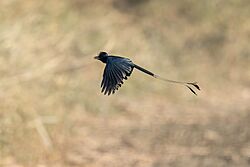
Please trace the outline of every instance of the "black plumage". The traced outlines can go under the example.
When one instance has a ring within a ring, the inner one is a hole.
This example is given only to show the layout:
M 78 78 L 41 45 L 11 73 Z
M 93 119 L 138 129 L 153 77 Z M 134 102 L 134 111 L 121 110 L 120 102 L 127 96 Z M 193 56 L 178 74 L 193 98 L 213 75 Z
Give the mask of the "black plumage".
M 159 79 L 169 82 L 181 84 L 185 85 L 187 87 L 196 95 L 196 92 L 188 85 L 191 85 L 200 90 L 199 86 L 194 82 L 182 82 L 165 79 L 160 77 L 161 76 L 156 75 L 149 71 L 133 63 L 130 59 L 122 57 L 109 55 L 105 52 L 100 52 L 98 56 L 94 58 L 97 59 L 101 61 L 106 64 L 106 66 L 104 70 L 103 77 L 101 84 L 102 91 L 105 95 L 109 95 L 115 93 L 115 91 L 119 89 L 123 83 L 123 80 L 127 80 L 127 79 L 132 73 L 134 68 L 135 68 L 147 74 Z

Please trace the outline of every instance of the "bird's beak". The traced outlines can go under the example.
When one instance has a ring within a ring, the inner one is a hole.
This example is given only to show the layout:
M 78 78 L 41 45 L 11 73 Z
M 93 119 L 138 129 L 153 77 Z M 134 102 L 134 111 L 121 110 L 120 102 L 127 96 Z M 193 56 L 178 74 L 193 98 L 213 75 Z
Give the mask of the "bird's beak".
M 97 56 L 95 56 L 94 59 L 99 59 L 99 57 Z

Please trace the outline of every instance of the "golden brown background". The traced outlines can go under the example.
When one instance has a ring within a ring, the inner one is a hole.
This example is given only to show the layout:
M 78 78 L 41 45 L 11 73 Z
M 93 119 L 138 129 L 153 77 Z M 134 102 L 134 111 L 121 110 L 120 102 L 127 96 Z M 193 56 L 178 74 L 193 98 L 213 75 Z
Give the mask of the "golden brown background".
M 250 161 L 250 4 L 249 0 L 111 0 L 104 1 L 91 0 L 0 0 L 0 166 L 7 167 L 62 167 L 66 166 L 107 167 L 173 167 L 250 166 Z M 158 74 L 171 79 L 198 81 L 202 89 L 197 98 L 185 88 L 169 84 L 152 78 L 136 71 L 119 91 L 113 96 L 105 96 L 100 93 L 100 84 L 104 65 L 92 58 L 100 51 L 104 50 L 113 54 L 128 57 L 138 64 Z

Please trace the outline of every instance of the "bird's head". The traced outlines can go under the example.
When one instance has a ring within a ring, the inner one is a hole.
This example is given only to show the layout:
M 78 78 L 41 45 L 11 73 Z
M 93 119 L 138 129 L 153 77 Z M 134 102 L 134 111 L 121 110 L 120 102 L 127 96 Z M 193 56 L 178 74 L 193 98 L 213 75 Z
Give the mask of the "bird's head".
M 94 59 L 101 60 L 99 61 L 106 62 L 107 56 L 108 58 L 108 53 L 104 52 L 100 52 L 99 55 L 94 57 Z

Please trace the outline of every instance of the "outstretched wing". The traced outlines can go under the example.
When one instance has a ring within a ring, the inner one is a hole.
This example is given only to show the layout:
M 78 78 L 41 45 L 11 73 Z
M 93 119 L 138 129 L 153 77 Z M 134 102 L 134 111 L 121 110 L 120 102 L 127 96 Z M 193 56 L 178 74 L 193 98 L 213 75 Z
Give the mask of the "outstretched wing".
M 124 78 L 126 81 L 127 79 L 127 77 L 130 76 L 133 70 L 133 65 L 132 61 L 126 58 L 110 56 L 107 61 L 105 69 L 103 75 L 103 79 L 101 83 L 102 91 L 100 92 L 104 92 L 105 96 L 107 94 L 109 95 L 115 93 L 115 91 L 119 89 L 123 83 Z

